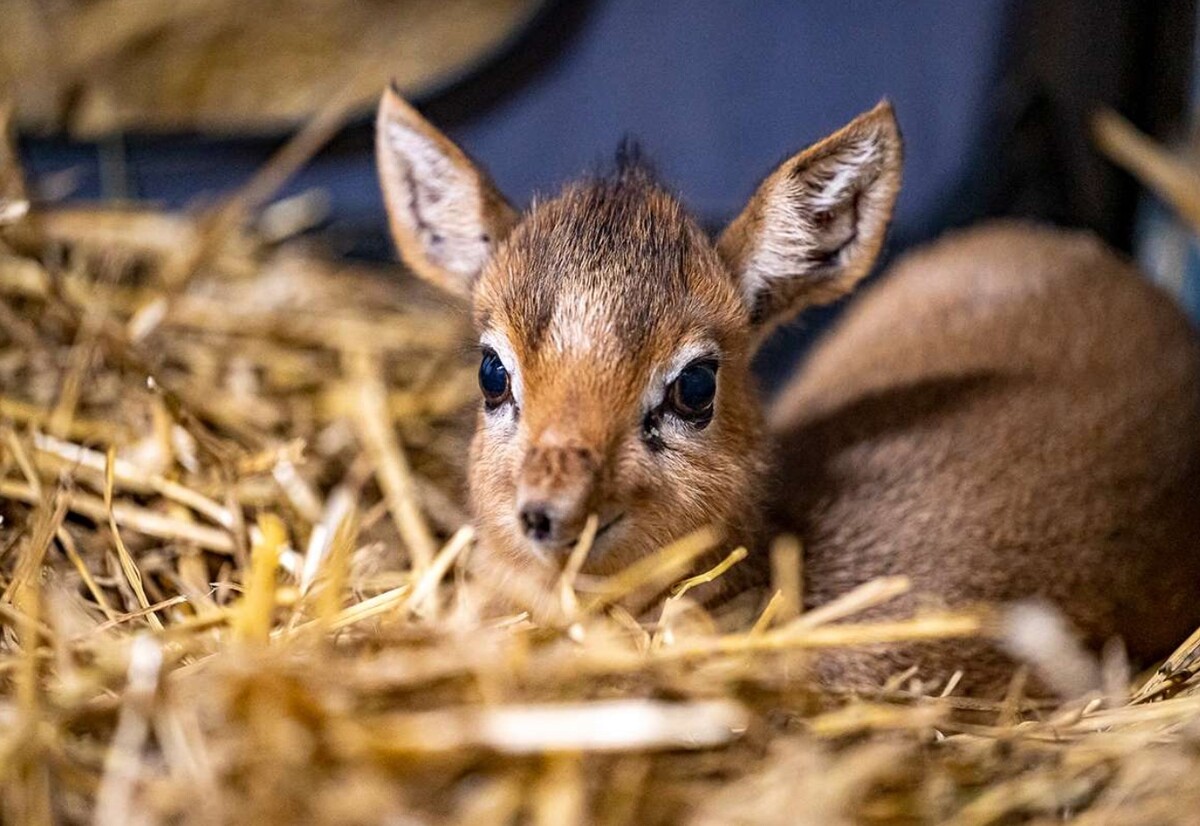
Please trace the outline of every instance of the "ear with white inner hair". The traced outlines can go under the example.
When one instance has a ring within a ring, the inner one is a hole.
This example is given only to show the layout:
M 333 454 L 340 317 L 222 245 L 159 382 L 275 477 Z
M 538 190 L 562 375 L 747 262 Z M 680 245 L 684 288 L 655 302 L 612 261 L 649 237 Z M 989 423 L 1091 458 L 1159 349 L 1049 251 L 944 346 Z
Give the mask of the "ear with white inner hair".
M 391 87 L 384 94 L 379 107 L 376 126 L 376 150 L 378 170 L 391 231 L 403 261 L 422 278 L 451 293 L 467 297 L 497 243 L 511 230 L 519 217 L 487 177 L 463 151 L 430 124 Z
M 763 333 L 808 306 L 827 303 L 847 294 L 870 269 L 879 253 L 900 186 L 902 159 L 902 142 L 892 108 L 885 100 L 834 134 L 785 161 L 765 179 L 742 212 L 720 236 L 717 251 L 734 273 L 753 323 Z

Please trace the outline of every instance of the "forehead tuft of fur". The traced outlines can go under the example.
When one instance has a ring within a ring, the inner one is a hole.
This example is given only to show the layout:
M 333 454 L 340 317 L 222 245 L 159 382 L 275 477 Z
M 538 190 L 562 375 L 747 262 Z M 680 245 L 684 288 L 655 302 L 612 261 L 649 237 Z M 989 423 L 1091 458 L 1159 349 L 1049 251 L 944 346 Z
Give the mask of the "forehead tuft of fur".
M 616 176 L 619 180 L 624 177 L 638 178 L 653 184 L 656 180 L 652 165 L 648 161 L 639 142 L 627 134 L 620 142 L 615 153 Z
M 616 354 L 638 350 L 666 326 L 709 320 L 715 327 L 741 311 L 731 277 L 704 233 L 673 196 L 659 185 L 633 145 L 625 144 L 618 155 L 618 168 L 611 176 L 590 178 L 568 186 L 558 197 L 536 204 L 499 249 L 493 266 L 483 275 L 477 297 L 486 316 L 501 313 L 525 349 L 585 347 L 611 349 Z

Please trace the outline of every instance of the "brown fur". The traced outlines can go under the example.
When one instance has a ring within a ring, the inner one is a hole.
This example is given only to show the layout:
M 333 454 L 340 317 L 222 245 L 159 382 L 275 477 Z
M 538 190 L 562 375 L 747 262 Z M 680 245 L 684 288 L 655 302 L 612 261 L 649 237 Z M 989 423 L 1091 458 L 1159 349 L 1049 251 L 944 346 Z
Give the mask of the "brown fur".
M 815 606 L 881 574 L 906 574 L 916 588 L 877 614 L 1042 596 L 1057 603 L 1094 643 L 1122 634 L 1137 657 L 1158 655 L 1200 621 L 1194 583 L 1200 571 L 1200 359 L 1194 334 L 1167 300 L 1103 247 L 1086 237 L 1016 225 L 959 235 L 906 260 L 859 304 L 773 405 L 768 421 L 781 440 L 771 457 L 778 475 L 768 486 L 768 438 L 749 360 L 766 331 L 803 307 L 843 296 L 868 271 L 881 246 L 900 180 L 901 142 L 890 107 L 883 104 L 773 171 L 715 245 L 644 169 L 629 165 L 610 178 L 582 181 L 518 217 L 466 156 L 392 93 L 386 94 L 378 116 L 381 181 L 399 251 L 419 275 L 471 300 L 483 347 L 495 351 L 511 377 L 511 391 L 496 406 L 481 405 L 470 461 L 471 501 L 490 575 L 532 571 L 545 587 L 591 513 L 603 528 L 584 570 L 609 574 L 701 525 L 717 524 L 727 540 L 759 549 L 726 584 L 740 589 L 765 580 L 764 511 L 806 540 L 805 601 Z M 992 692 L 1005 682 L 1012 665 L 985 645 L 959 644 L 834 653 L 817 663 L 825 680 L 871 686 L 913 662 L 929 680 L 966 666 L 968 687 Z M 712 358 L 719 364 L 712 420 L 703 426 L 664 412 L 668 384 L 684 363 Z M 555 514 L 553 533 L 538 538 L 518 516 L 531 501 Z
M 472 451 L 472 506 L 482 533 L 492 551 L 527 560 L 530 550 L 514 522 L 516 500 L 535 491 L 571 500 L 576 532 L 589 512 L 596 512 L 602 525 L 623 514 L 623 519 L 601 538 L 587 570 L 610 574 L 686 532 L 716 522 L 733 543 L 757 539 L 763 444 L 760 409 L 747 378 L 750 353 L 746 313 L 710 243 L 673 198 L 657 187 L 643 170 L 631 169 L 612 180 L 589 181 L 568 188 L 560 197 L 534 207 L 499 251 L 475 291 L 475 314 L 480 328 L 500 331 L 514 348 L 525 390 L 515 432 L 491 423 L 482 411 Z M 722 415 L 695 438 L 676 438 L 667 456 L 648 452 L 641 437 L 643 391 L 683 339 L 699 335 L 713 339 L 722 353 L 720 399 Z
M 768 418 L 779 437 L 790 488 L 800 495 L 779 504 L 782 517 L 806 539 L 806 599 L 814 606 L 879 575 L 904 574 L 914 582 L 914 592 L 878 613 L 896 616 L 915 609 L 1043 597 L 1061 608 L 1095 647 L 1119 634 L 1139 662 L 1164 654 L 1200 623 L 1200 354 L 1194 332 L 1173 303 L 1090 235 L 1004 223 L 952 236 L 903 260 L 858 302 L 774 403 Z M 951 645 L 826 658 L 827 676 L 864 683 L 918 660 L 923 678 L 942 679 L 965 667 L 968 686 L 995 691 L 1011 672 L 1011 665 L 988 647 Z

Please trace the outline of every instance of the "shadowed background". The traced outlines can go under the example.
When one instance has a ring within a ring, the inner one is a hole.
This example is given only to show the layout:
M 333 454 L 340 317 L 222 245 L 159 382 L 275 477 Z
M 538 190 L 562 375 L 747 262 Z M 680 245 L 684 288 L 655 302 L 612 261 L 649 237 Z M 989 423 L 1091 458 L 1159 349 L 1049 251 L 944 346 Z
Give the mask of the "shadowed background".
M 714 231 L 735 214 L 761 176 L 786 154 L 828 133 L 884 96 L 894 101 L 907 142 L 905 179 L 887 255 L 985 215 L 1024 215 L 1094 229 L 1120 248 L 1132 252 L 1136 238 L 1159 238 L 1154 207 L 1139 212 L 1134 182 L 1101 159 L 1090 143 L 1085 119 L 1099 103 L 1111 105 L 1153 136 L 1169 140 L 1181 135 L 1188 121 L 1193 38 L 1194 0 L 1072 2 L 1068 0 L 941 0 L 731 4 L 714 0 L 592 0 L 573 2 L 513 2 L 509 18 L 497 17 L 456 63 L 444 67 L 397 36 L 369 38 L 349 28 L 341 45 L 347 63 L 369 49 L 382 49 L 413 77 L 407 88 L 424 111 L 491 171 L 502 190 L 520 204 L 606 162 L 623 136 L 635 136 L 667 182 Z M 219 122 L 220 104 L 190 124 L 184 113 L 152 123 L 114 119 L 106 133 L 103 115 L 84 76 L 59 94 L 60 108 L 25 132 L 24 147 L 35 183 L 47 181 L 75 197 L 145 199 L 172 207 L 195 203 L 246 179 L 278 147 L 288 131 L 286 118 Z M 326 212 L 315 230 L 337 254 L 376 259 L 391 257 L 373 165 L 369 114 L 363 111 L 280 195 L 319 191 Z M 767 347 L 760 366 L 770 381 L 785 373 L 810 339 L 837 311 L 813 312 Z M 1151 246 L 1152 264 L 1180 266 L 1162 242 Z M 272 56 L 273 82 L 288 71 L 288 58 Z M 424 15 L 437 18 L 439 4 L 410 3 Z M 332 74 L 309 58 L 309 72 Z

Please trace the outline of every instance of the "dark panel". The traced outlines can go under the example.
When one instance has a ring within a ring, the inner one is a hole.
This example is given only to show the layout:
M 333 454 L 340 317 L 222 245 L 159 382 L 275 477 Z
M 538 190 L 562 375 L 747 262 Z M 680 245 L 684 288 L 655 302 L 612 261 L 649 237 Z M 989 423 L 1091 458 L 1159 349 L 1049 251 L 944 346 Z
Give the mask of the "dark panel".
M 1174 137 L 1184 124 L 1191 69 L 1196 0 L 1020 0 L 1016 6 L 1008 39 L 1013 47 L 997 88 L 998 106 L 993 118 L 996 162 L 981 169 L 988 184 L 986 211 L 990 214 L 1017 214 L 1092 228 L 1120 248 L 1129 249 L 1137 190 L 1135 182 L 1107 162 L 1092 147 L 1087 118 L 1100 104 L 1114 107 L 1160 140 Z

